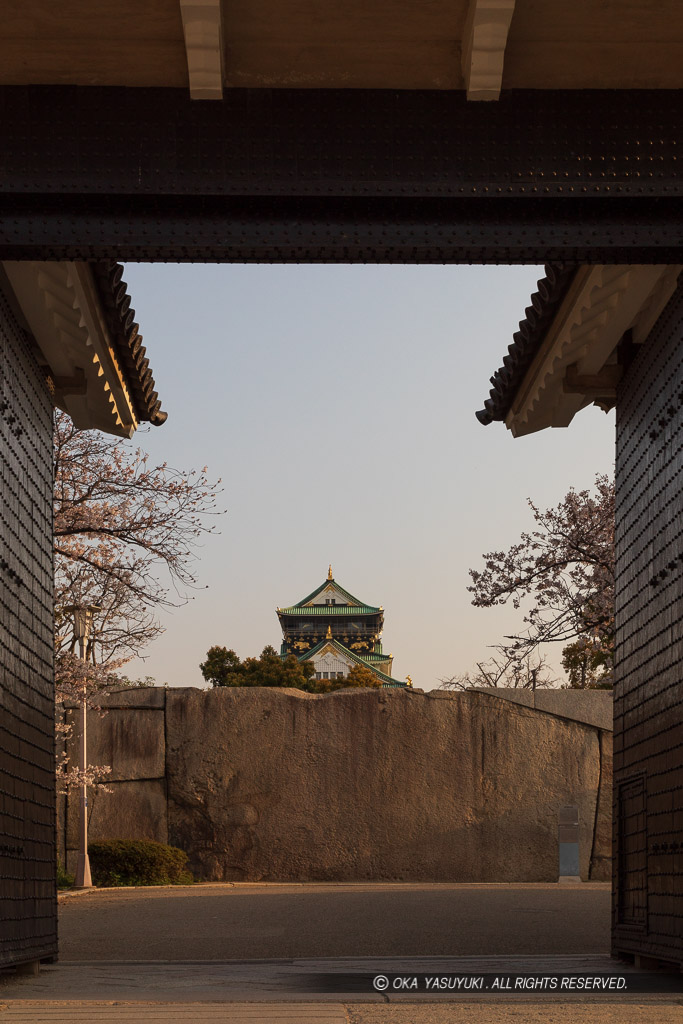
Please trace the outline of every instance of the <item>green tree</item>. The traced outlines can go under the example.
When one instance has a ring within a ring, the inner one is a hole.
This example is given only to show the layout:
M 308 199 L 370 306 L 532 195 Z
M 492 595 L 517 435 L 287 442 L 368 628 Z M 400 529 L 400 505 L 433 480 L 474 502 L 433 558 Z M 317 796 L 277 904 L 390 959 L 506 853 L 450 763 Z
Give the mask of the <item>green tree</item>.
M 378 688 L 382 686 L 382 682 L 378 675 L 366 666 L 354 665 L 344 679 L 337 681 L 342 683 L 344 687 L 365 688 Z
M 200 669 L 204 678 L 214 686 L 242 685 L 239 679 L 241 672 L 241 662 L 234 650 L 219 646 L 213 646 L 207 651 L 206 661 L 200 664 Z
M 241 661 L 234 651 L 218 646 L 211 647 L 207 653 L 206 661 L 199 665 L 204 678 L 214 686 L 262 686 L 307 689 L 315 670 L 311 662 L 300 663 L 293 654 L 283 660 L 269 644 L 263 650 L 259 658 L 251 657 Z
M 317 679 L 311 678 L 305 689 L 313 693 L 326 693 L 348 688 L 379 688 L 382 684 L 381 679 L 368 667 L 355 664 L 345 677 L 329 679 Z
M 598 638 L 590 637 L 580 637 L 573 643 L 565 647 L 562 652 L 562 664 L 568 677 L 568 688 L 594 688 L 611 689 L 613 685 L 613 657 L 611 651 L 606 651 L 603 645 Z
M 283 660 L 271 646 L 266 646 L 259 658 L 246 658 L 242 665 L 243 682 L 237 685 L 280 687 L 303 689 L 307 689 L 307 685 L 314 673 L 314 665 L 309 662 L 299 662 L 295 655 L 290 654 Z
M 199 666 L 204 678 L 214 686 L 249 686 L 291 688 L 299 689 L 312 693 L 325 693 L 347 688 L 377 688 L 382 685 L 381 680 L 369 667 L 358 665 L 354 666 L 346 677 L 331 679 L 314 679 L 315 671 L 312 661 L 299 661 L 293 653 L 282 659 L 271 645 L 267 645 L 259 657 L 250 657 L 241 661 L 235 651 L 221 646 L 212 646 L 207 653 L 206 660 Z

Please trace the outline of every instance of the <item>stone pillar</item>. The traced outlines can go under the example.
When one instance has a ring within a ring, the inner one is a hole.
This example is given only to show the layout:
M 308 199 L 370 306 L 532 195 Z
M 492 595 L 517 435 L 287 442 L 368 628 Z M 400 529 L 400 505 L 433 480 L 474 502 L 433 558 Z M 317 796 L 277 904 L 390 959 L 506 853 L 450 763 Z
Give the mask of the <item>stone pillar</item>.
M 579 817 L 578 806 L 570 805 L 561 808 L 559 814 L 558 840 L 559 852 L 559 882 L 580 882 L 579 853 Z

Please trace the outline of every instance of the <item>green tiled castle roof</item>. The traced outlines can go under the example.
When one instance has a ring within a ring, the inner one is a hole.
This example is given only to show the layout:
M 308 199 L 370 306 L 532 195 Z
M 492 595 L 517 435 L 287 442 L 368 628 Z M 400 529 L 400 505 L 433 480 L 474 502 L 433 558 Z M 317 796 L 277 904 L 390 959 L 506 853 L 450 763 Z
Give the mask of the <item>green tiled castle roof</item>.
M 292 608 L 301 608 L 311 601 L 330 585 L 330 583 L 334 583 L 335 589 L 347 598 L 348 604 L 358 608 L 368 609 L 377 613 L 380 609 L 372 606 L 368 606 L 359 601 L 357 598 L 343 588 L 330 576 L 315 590 L 293 606 L 284 610 L 288 612 Z
M 367 632 L 369 627 L 377 632 L 383 622 L 383 608 L 362 603 L 333 579 L 331 565 L 327 579 L 311 593 L 294 605 L 276 609 L 285 638 L 281 650 L 281 657 L 287 657 L 287 648 L 292 645 L 288 639 L 299 629 L 303 632 L 312 632 L 319 636 L 321 631 L 312 625 L 297 627 L 297 622 L 312 617 L 321 619 L 320 627 L 325 630 L 325 621 L 331 618 L 348 619 L 380 616 L 379 622 L 365 622 L 362 628 Z M 406 683 L 395 680 L 377 666 L 391 661 L 390 655 L 383 654 L 379 642 L 377 651 L 369 651 L 362 655 L 350 649 L 347 645 L 332 637 L 332 625 L 327 621 L 327 636 L 317 642 L 313 648 L 295 655 L 300 662 L 307 661 L 328 643 L 358 665 L 369 668 L 381 680 L 383 687 L 405 687 Z M 328 588 L 335 594 L 335 602 L 340 596 L 346 603 L 310 604 Z M 335 624 L 335 630 L 339 631 L 339 624 Z M 315 642 L 315 635 L 310 639 Z
M 349 617 L 356 615 L 360 615 L 381 614 L 381 609 L 377 607 L 364 605 L 313 605 L 305 607 L 299 605 L 295 605 L 286 608 L 278 609 L 278 615 L 289 615 L 299 617 L 304 617 L 310 615 L 318 616 L 341 615 Z
M 405 683 L 401 682 L 382 672 L 364 658 L 349 649 L 334 639 L 326 638 L 318 643 L 311 649 L 297 656 L 297 660 L 301 662 L 309 659 L 327 644 L 331 645 L 358 664 L 371 669 L 382 681 L 385 686 L 406 687 Z

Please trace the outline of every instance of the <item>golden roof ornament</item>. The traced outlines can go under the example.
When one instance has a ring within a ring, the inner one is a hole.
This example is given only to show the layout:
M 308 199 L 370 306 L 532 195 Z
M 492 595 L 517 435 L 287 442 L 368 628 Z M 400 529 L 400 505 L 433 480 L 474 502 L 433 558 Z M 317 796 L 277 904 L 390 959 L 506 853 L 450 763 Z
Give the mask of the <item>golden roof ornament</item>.
M 333 577 L 331 564 L 329 564 L 328 571 L 327 579 L 332 581 L 334 577 Z
M 410 675 L 407 675 L 406 679 L 406 683 L 407 687 L 412 687 L 412 679 Z
M 328 624 L 326 636 L 325 638 L 328 639 L 332 639 L 332 637 L 331 624 Z

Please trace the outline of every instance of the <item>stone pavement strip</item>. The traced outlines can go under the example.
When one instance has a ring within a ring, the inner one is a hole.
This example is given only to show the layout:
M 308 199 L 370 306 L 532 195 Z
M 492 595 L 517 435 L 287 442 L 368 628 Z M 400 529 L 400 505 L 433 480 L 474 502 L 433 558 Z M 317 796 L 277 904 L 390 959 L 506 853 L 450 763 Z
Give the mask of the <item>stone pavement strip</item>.
M 207 1022 L 230 1024 L 683 1024 L 683 1005 L 604 1003 L 576 1004 L 500 1004 L 484 1003 L 376 1005 L 310 1004 L 270 1004 L 246 1003 L 235 1004 L 197 1003 L 188 1004 L 142 1003 L 66 1002 L 45 1004 L 21 1001 L 11 1005 L 0 1003 L 0 1024 L 114 1024 L 203 1024 Z
M 415 1006 L 387 1006 L 381 1007 L 347 1006 L 348 1024 L 683 1024 L 683 1006 L 604 1004 L 577 1005 L 576 1003 L 564 1004 L 521 1005 L 515 1004 L 494 1005 L 489 1003 L 434 1004 Z
M 9 1005 L 0 1003 L 0 1021 L 4 1024 L 92 1024 L 134 1024 L 138 1022 L 161 1024 L 202 1024 L 206 1022 L 224 1022 L 228 1024 L 348 1024 L 348 1016 L 343 1005 L 289 1004 L 272 1005 L 254 1004 L 206 1004 L 120 1003 L 68 1002 L 45 1004 L 26 1002 Z

